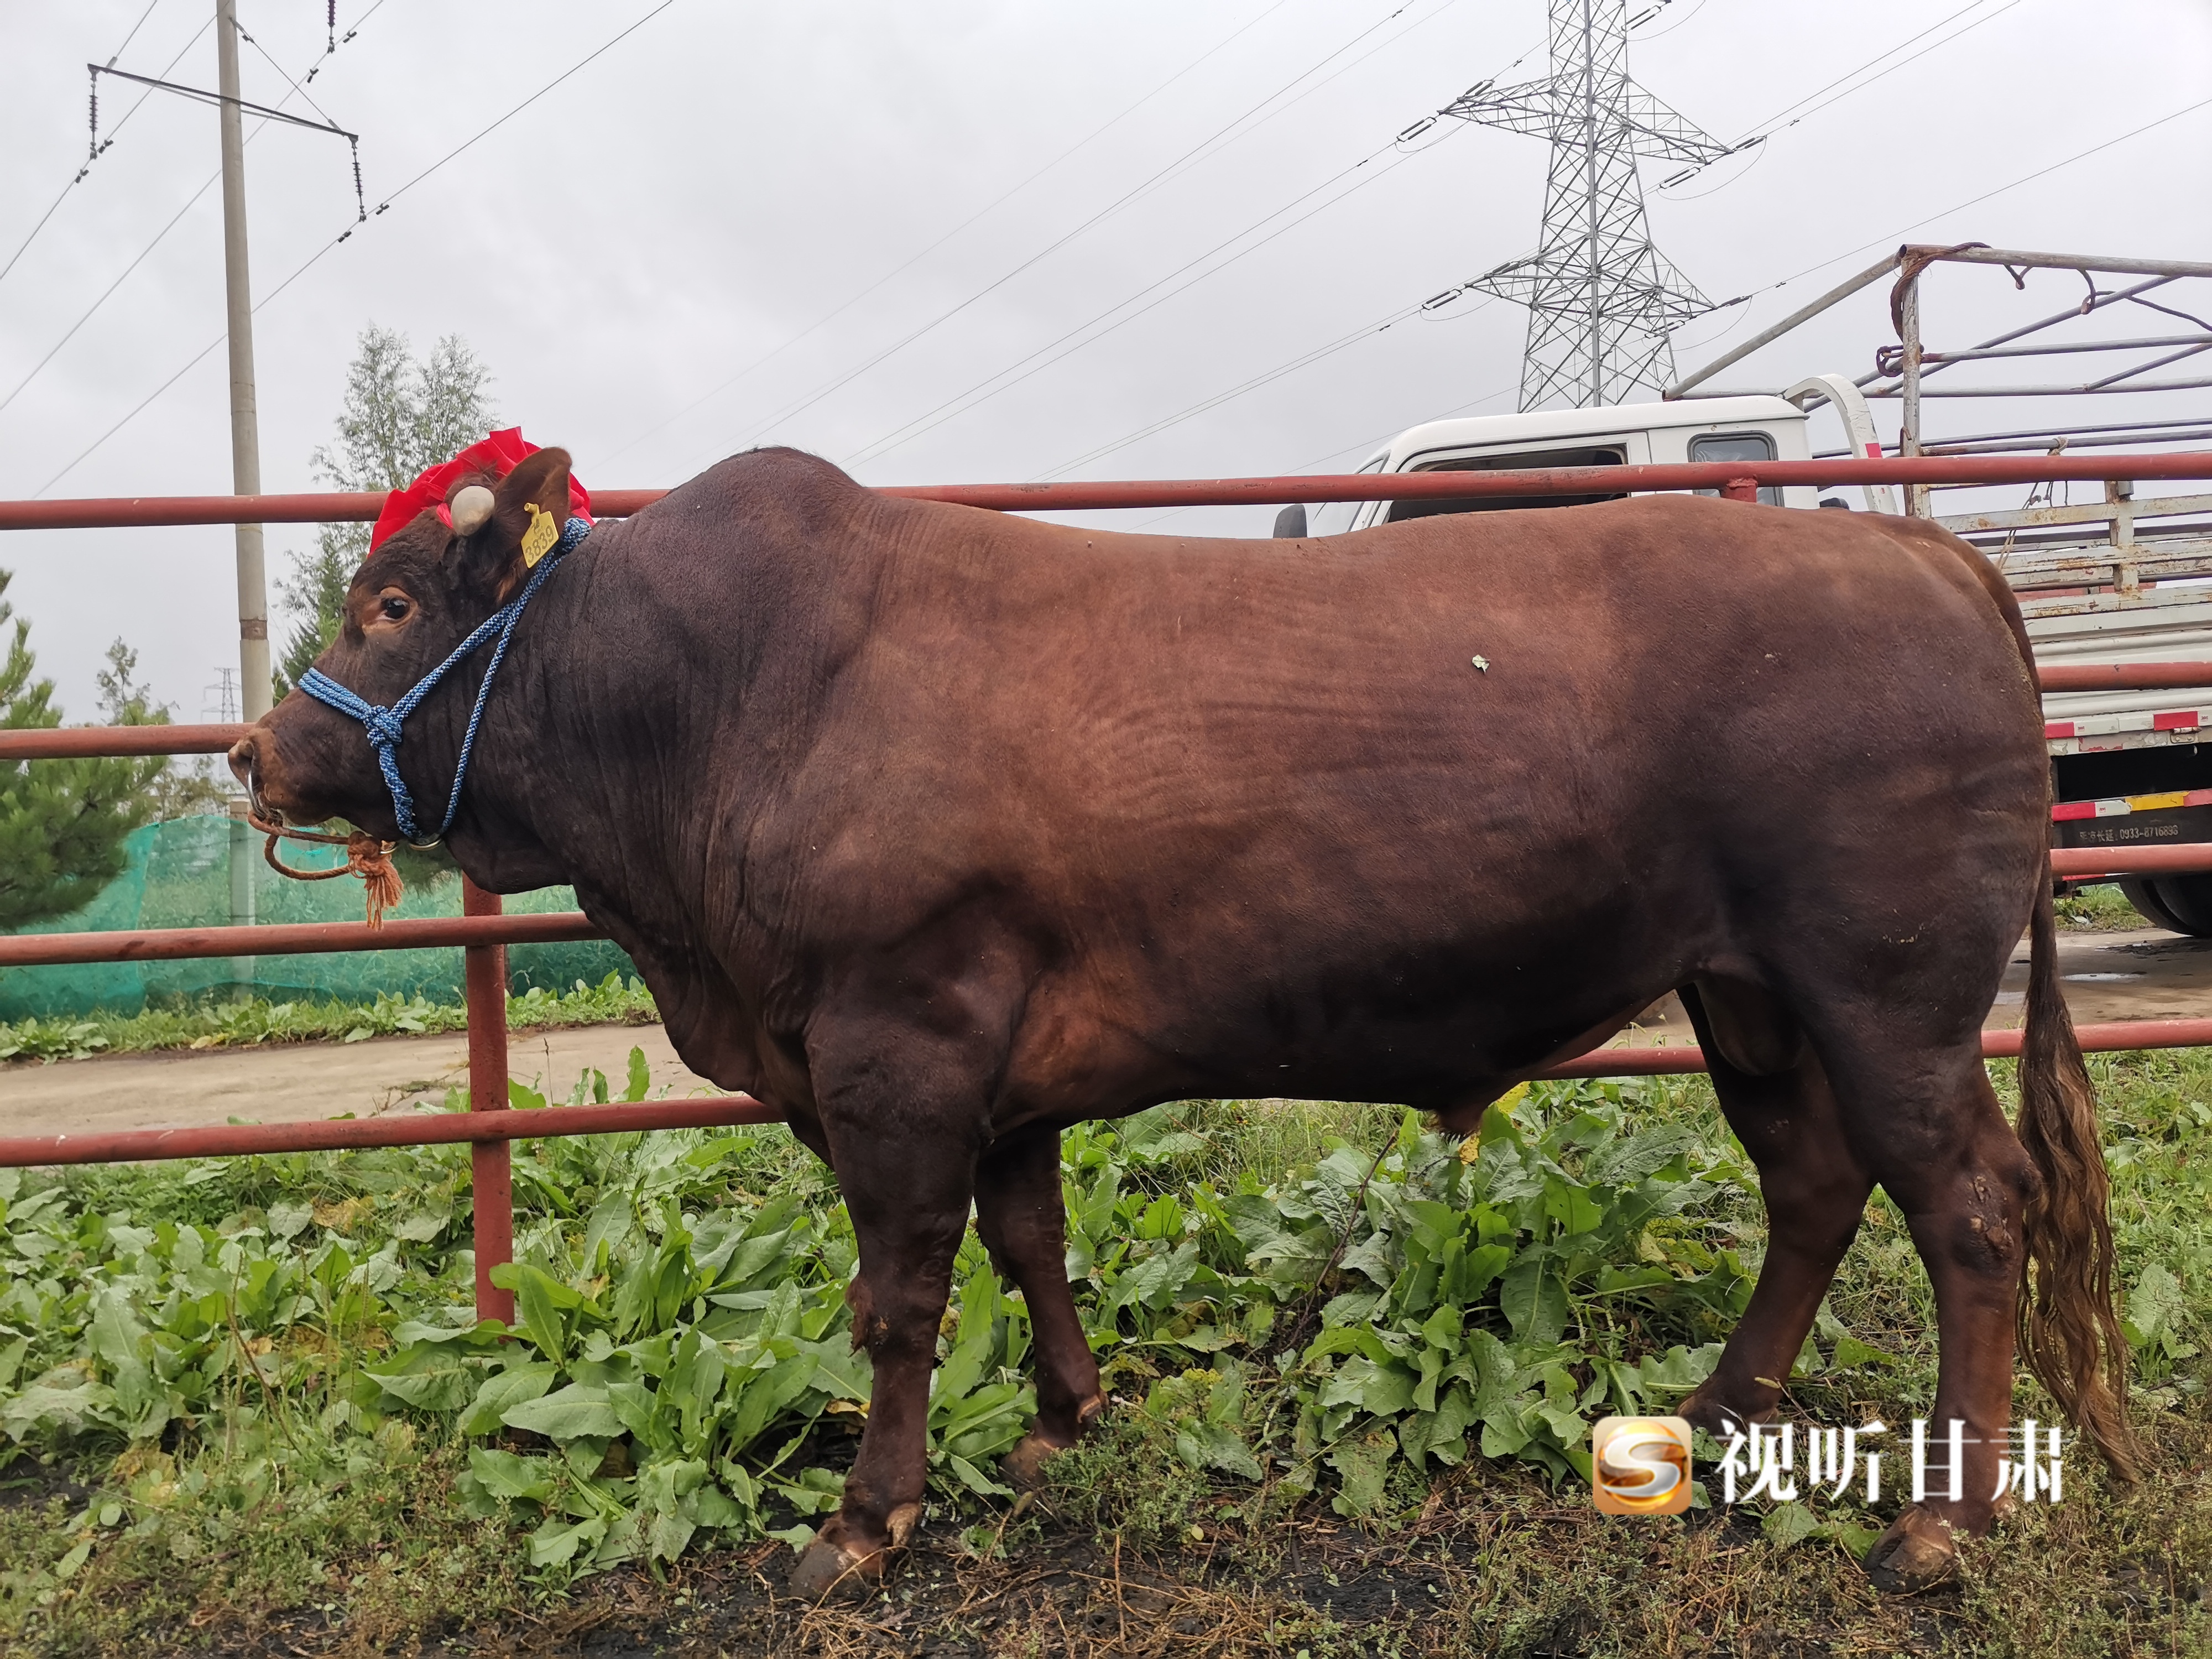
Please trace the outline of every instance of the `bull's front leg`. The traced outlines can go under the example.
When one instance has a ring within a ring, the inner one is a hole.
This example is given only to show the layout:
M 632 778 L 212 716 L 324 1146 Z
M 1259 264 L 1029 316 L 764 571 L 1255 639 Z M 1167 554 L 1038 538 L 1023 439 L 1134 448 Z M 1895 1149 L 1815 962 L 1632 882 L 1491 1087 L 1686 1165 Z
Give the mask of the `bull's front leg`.
M 848 1291 L 854 1347 L 869 1352 L 873 1372 L 870 1406 L 859 1455 L 847 1479 L 842 1506 L 802 1554 L 790 1578 L 793 1592 L 810 1598 L 872 1587 L 921 1521 L 927 1471 L 927 1425 L 930 1380 L 955 1257 L 965 1231 L 974 1183 L 981 1092 L 959 1086 L 927 1053 L 837 1071 L 825 1090 L 825 1067 L 814 1068 L 822 1127 L 859 1243 L 860 1269 Z M 900 1072 L 915 1079 L 915 1087 L 893 1088 Z

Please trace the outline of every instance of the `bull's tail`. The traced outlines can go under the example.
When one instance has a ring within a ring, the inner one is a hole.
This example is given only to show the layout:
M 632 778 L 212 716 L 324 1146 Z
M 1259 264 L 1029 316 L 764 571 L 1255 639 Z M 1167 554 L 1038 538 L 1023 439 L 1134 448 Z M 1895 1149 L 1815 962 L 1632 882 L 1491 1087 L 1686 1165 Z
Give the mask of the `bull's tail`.
M 2110 1184 L 2100 1148 L 2096 1097 L 2058 981 L 2052 881 L 2045 871 L 2031 926 L 2031 970 L 2019 1079 L 2018 1133 L 2041 1179 L 2023 1219 L 2027 1252 L 2018 1314 L 2021 1347 L 2033 1373 L 2121 1479 L 2135 1480 L 2139 1455 L 2126 1413 L 2128 1349 L 2113 1305 L 2113 1243 L 2107 1213 Z

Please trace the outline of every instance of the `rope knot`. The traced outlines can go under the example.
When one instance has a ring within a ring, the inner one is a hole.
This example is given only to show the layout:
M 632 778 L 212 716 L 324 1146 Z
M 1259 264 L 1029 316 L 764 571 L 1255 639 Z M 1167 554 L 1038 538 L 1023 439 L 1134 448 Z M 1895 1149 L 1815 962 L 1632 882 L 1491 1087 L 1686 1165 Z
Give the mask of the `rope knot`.
M 361 717 L 371 744 L 381 749 L 392 749 L 400 743 L 403 733 L 402 720 L 385 706 L 374 706 Z
M 362 879 L 365 892 L 367 926 L 372 929 L 380 928 L 386 909 L 398 906 L 404 896 L 404 882 L 392 862 L 392 845 L 356 830 L 348 837 L 346 846 L 347 870 Z
M 270 867 L 290 879 L 307 881 L 327 880 L 351 874 L 363 880 L 367 910 L 366 925 L 373 930 L 382 927 L 385 911 L 399 904 L 404 894 L 404 883 L 390 858 L 394 846 L 356 830 L 345 836 L 298 830 L 249 815 L 248 823 L 268 836 L 264 854 Z M 280 837 L 312 844 L 344 847 L 346 863 L 325 870 L 312 871 L 290 866 L 279 859 L 277 847 Z

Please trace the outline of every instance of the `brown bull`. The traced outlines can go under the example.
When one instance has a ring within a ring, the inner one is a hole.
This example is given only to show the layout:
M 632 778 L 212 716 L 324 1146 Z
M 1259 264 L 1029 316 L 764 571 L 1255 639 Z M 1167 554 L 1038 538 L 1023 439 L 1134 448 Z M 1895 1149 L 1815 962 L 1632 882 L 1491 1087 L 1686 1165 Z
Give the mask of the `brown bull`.
M 874 1362 L 872 1409 L 842 1505 L 795 1572 L 804 1590 L 878 1573 L 921 1513 L 928 1379 L 951 1265 L 969 1212 L 1035 1322 L 1039 1414 L 1012 1474 L 1073 1443 L 1103 1401 L 1064 1273 L 1059 1129 L 1179 1097 L 1273 1096 L 1407 1102 L 1463 1132 L 1513 1083 L 1601 1041 L 1669 990 L 1683 995 L 1729 1121 L 1759 1166 L 1771 1237 L 1751 1307 L 1686 1413 L 1702 1425 L 1767 1419 L 1875 1182 L 1901 1206 L 1935 1286 L 1942 1363 L 1933 1418 L 1966 1425 L 1964 1497 L 1908 1509 L 1869 1559 L 1886 1582 L 1919 1584 L 1948 1568 L 1951 1528 L 1987 1528 L 2012 1397 L 2015 1309 L 2035 1371 L 2117 1467 L 2130 1460 L 2094 1098 L 2055 977 L 2045 748 L 2016 606 L 1978 553 L 1923 524 L 1676 497 L 1415 520 L 1328 541 L 1253 542 L 1108 534 L 875 495 L 817 459 L 774 450 L 731 459 L 569 556 L 528 611 L 488 710 L 450 845 L 461 867 L 495 891 L 562 883 L 639 964 L 688 1066 L 776 1105 L 838 1176 L 860 1242 L 854 1337 Z M 541 451 L 498 484 L 490 522 L 459 538 L 427 512 L 362 565 L 323 671 L 375 703 L 392 702 L 520 583 L 526 501 L 565 500 L 566 454 Z M 394 814 L 359 725 L 295 692 L 234 750 L 231 763 L 269 809 L 395 834 Z M 1978 1031 L 2023 927 L 2033 930 L 2020 1139 L 2006 1123 L 1979 1057 Z M 398 754 L 416 800 L 444 801 L 478 667 L 424 705 Z

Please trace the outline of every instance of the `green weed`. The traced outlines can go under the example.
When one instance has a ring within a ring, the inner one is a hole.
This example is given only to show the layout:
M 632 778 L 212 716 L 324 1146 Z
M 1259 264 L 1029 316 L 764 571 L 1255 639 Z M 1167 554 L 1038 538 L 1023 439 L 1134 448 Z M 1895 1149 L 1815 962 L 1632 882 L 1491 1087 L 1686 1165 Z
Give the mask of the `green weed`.
M 780 1128 L 603 1136 L 516 1143 L 515 1328 L 473 1320 L 467 1153 L 455 1147 L 0 1175 L 0 1480 L 46 1484 L 74 1468 L 83 1489 L 0 1510 L 0 1632 L 52 1650 L 108 1647 L 239 1606 L 336 1620 L 370 1643 L 586 1588 L 615 1567 L 696 1572 L 710 1540 L 802 1542 L 836 1502 L 869 1396 L 866 1359 L 850 1352 L 843 1296 L 855 1248 L 833 1180 Z M 1755 1183 L 1700 1080 L 1542 1085 L 1495 1111 L 1466 1147 L 1391 1108 L 1190 1102 L 1063 1137 L 1071 1281 L 1116 1405 L 1104 1435 L 1054 1465 L 1054 1522 L 1170 1552 L 1231 1536 L 1256 1559 L 1293 1514 L 1383 1535 L 1449 1498 L 1507 1528 L 1476 1557 L 1465 1592 L 1496 1603 L 1465 1627 L 1483 1643 L 1569 1613 L 1526 1552 L 1540 1532 L 1575 1555 L 1610 1537 L 1541 1496 L 1585 1477 L 1587 1423 L 1598 1414 L 1666 1410 L 1704 1376 L 1748 1293 L 1765 1235 Z M 2201 1442 L 2205 1341 L 2212 1331 L 2212 1055 L 2180 1051 L 2100 1060 L 2128 1322 L 2154 1441 Z M 1030 1414 L 1028 1315 L 970 1237 L 959 1257 L 930 1411 L 930 1477 L 939 1510 L 969 1513 L 961 1559 L 983 1562 L 1023 1538 L 994 1468 Z M 1911 1416 L 1933 1393 L 1935 1344 L 1924 1279 L 1896 1212 L 1880 1198 L 1789 1381 L 1791 1414 L 1832 1424 Z M 2071 1468 L 2079 1510 L 2029 1520 L 2055 1548 L 2125 1547 L 2174 1580 L 2212 1546 L 2160 1513 L 2116 1532 L 2094 1472 Z M 1853 1535 L 1855 1512 L 1770 1511 L 1756 1560 L 1810 1563 Z M 1984 1554 L 1982 1626 L 2056 1631 L 2078 1650 L 2135 1616 L 2006 1613 L 1992 1599 L 2026 1581 Z M 1705 1533 L 1652 1563 L 1717 1559 Z M 617 1088 L 587 1072 L 569 1097 L 607 1100 Z M 651 1083 L 636 1055 L 619 1096 L 641 1099 Z

